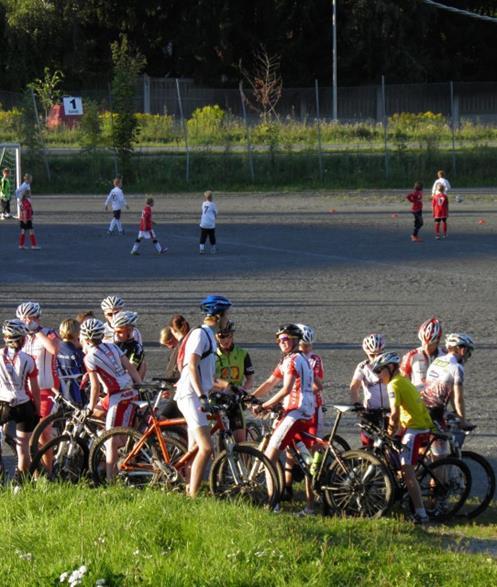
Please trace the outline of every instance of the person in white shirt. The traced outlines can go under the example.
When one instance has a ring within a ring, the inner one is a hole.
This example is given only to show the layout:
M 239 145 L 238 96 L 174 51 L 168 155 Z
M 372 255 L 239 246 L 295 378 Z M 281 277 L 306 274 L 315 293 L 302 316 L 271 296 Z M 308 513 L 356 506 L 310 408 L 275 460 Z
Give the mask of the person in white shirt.
M 108 228 L 108 234 L 111 235 L 116 228 L 120 235 L 124 235 L 124 230 L 120 221 L 122 208 L 130 209 L 126 201 L 122 188 L 122 180 L 121 176 L 116 176 L 113 181 L 113 187 L 108 196 L 105 203 L 105 211 L 107 211 L 110 206 L 113 213 L 113 217 Z
M 30 174 L 25 174 L 23 177 L 23 183 L 17 188 L 15 192 L 17 203 L 17 219 L 20 219 L 20 205 L 22 198 L 25 193 L 30 193 L 31 189 L 32 177 Z
M 217 207 L 213 201 L 213 195 L 211 191 L 206 191 L 204 194 L 205 199 L 202 204 L 202 208 L 200 224 L 201 231 L 200 238 L 200 254 L 205 254 L 205 245 L 208 236 L 211 247 L 211 253 L 216 254 L 216 237 L 215 232 L 217 213 Z
M 438 171 L 437 172 L 437 178 L 434 182 L 433 186 L 432 187 L 432 198 L 438 191 L 438 187 L 441 183 L 444 187 L 444 193 L 447 194 L 451 189 L 451 185 L 447 178 L 446 179 L 444 170 L 440 170 Z

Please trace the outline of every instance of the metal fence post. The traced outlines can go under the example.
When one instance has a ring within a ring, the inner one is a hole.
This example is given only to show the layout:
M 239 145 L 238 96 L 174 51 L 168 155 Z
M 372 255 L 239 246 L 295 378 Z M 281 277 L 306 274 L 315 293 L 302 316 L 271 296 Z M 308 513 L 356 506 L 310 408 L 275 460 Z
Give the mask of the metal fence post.
M 243 90 L 243 83 L 240 79 L 239 88 L 241 103 L 242 113 L 246 132 L 247 150 L 248 159 L 249 167 L 250 174 L 252 181 L 255 181 L 255 171 L 254 167 L 253 160 L 252 148 L 250 138 L 250 130 L 247 117 L 246 106 L 246 101 Z
M 382 109 L 382 117 L 384 136 L 384 152 L 385 172 L 385 176 L 388 180 L 389 174 L 388 148 L 387 137 L 387 128 L 388 122 L 386 110 L 386 103 L 385 80 L 385 76 L 382 74 L 381 81 Z
M 320 179 L 323 180 L 323 171 L 322 148 L 321 138 L 320 117 L 320 113 L 319 90 L 318 81 L 319 80 L 315 79 L 315 88 L 316 110 L 317 131 L 318 145 L 318 155 L 319 167 Z
M 110 110 L 110 120 L 111 132 L 112 140 L 114 140 L 113 114 L 113 108 L 112 95 L 111 84 L 109 84 L 108 87 L 109 104 Z M 113 159 L 114 165 L 114 173 L 116 177 L 119 173 L 118 164 L 117 152 L 115 148 L 113 148 L 114 155 Z
M 456 167 L 455 144 L 455 120 L 454 97 L 454 90 L 453 81 L 449 82 L 450 93 L 451 115 L 450 113 L 451 119 L 451 124 L 452 146 L 452 173 L 455 177 L 456 173 Z
M 34 92 L 31 88 L 31 95 L 32 97 L 35 121 L 41 141 L 42 145 L 42 149 L 44 164 L 47 176 L 49 183 L 51 180 L 51 176 L 49 164 L 47 156 L 47 152 L 44 139 L 43 138 L 42 130 L 40 124 L 38 109 L 34 93 Z
M 151 114 L 151 105 L 150 82 L 150 78 L 147 74 L 143 74 L 143 96 L 144 114 Z
M 186 124 L 184 119 L 183 108 L 180 89 L 179 79 L 176 77 L 176 85 L 178 104 L 180 112 L 180 117 L 183 130 L 184 136 L 186 155 L 186 169 L 185 174 L 186 178 L 186 182 L 189 183 L 190 177 L 190 157 L 188 141 L 188 133 Z

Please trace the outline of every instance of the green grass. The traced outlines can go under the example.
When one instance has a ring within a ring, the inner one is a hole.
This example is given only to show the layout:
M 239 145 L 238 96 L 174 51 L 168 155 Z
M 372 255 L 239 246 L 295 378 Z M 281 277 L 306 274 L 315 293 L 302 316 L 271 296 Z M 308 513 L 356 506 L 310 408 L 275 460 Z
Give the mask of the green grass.
M 287 514 L 278 515 L 240 505 L 226 504 L 205 497 L 193 502 L 180 495 L 170 495 L 157 491 L 135 491 L 124 488 L 94 490 L 84 487 L 68 487 L 42 484 L 35 488 L 26 487 L 17 496 L 6 490 L 0 496 L 0 585 L 57 585 L 62 573 L 85 565 L 89 568 L 82 585 L 95 585 L 96 579 L 105 579 L 107 585 L 286 585 L 372 585 L 376 587 L 390 585 L 491 585 L 497 582 L 497 561 L 488 555 L 474 555 L 452 552 L 446 548 L 447 537 L 440 537 L 407 523 L 393 519 L 375 521 L 326 518 L 301 519 Z

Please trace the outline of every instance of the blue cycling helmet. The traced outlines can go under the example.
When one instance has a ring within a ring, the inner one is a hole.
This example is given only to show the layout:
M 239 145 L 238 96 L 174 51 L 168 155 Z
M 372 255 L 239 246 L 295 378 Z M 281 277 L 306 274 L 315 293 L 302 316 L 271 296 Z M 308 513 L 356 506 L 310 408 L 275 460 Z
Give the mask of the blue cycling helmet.
M 229 299 L 222 296 L 216 295 L 209 295 L 201 302 L 200 307 L 203 313 L 204 313 L 208 316 L 213 316 L 217 315 L 222 314 L 231 307 L 232 304 Z

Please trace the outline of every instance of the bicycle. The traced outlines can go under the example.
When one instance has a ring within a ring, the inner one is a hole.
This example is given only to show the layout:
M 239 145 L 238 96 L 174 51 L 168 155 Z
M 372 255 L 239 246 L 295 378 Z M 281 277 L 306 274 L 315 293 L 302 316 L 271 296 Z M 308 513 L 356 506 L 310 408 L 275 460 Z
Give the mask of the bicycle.
M 432 432 L 427 443 L 420 452 L 415 468 L 418 481 L 427 513 L 431 520 L 440 522 L 449 520 L 457 513 L 464 504 L 471 490 L 471 474 L 468 468 L 460 459 L 453 457 L 438 459 L 434 461 L 430 460 L 430 449 L 434 441 L 438 439 L 446 440 L 448 435 L 437 432 Z M 355 406 L 354 411 L 361 414 L 361 421 L 359 425 L 372 439 L 372 447 L 365 447 L 362 451 L 372 453 L 384 463 L 388 471 L 394 486 L 392 505 L 394 501 L 400 502 L 404 511 L 413 509 L 400 468 L 400 453 L 403 447 L 397 439 L 388 436 L 383 423 L 385 418 L 378 418 L 378 411 L 369 412 L 362 407 Z
M 159 420 L 154 409 L 150 406 L 149 424 L 142 433 L 123 427 L 112 429 L 103 434 L 90 450 L 90 470 L 95 484 L 99 485 L 107 481 L 110 476 L 109 466 L 104 466 L 106 451 L 106 443 L 113 440 L 118 445 L 115 469 L 117 478 L 130 485 L 138 486 L 157 485 L 173 490 L 184 488 L 187 471 L 198 450 L 196 446 L 188 450 L 175 438 L 168 434 L 168 428 L 186 425 L 185 420 L 179 418 Z M 210 492 L 216 497 L 221 498 L 243 497 L 255 504 L 273 506 L 277 498 L 277 479 L 275 471 L 267 457 L 252 446 L 235 443 L 226 414 L 234 404 L 242 401 L 241 397 L 219 392 L 210 395 L 210 419 L 213 423 L 211 430 L 211 436 L 219 432 L 224 448 L 217 456 L 212 464 L 209 479 Z

